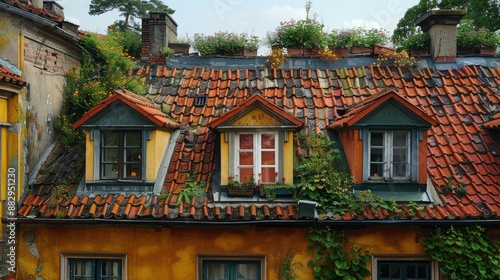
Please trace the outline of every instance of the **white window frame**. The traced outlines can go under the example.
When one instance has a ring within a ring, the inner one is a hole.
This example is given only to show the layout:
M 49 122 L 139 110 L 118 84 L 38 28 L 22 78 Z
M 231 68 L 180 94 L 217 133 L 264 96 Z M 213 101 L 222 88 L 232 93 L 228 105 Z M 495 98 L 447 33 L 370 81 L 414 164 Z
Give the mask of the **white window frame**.
M 364 177 L 370 180 L 385 180 L 406 181 L 410 181 L 412 177 L 412 159 L 412 132 L 409 130 L 368 130 L 368 147 L 365 164 L 364 165 L 365 175 Z M 393 168 L 393 160 L 392 162 L 394 148 L 406 148 L 406 156 L 408 161 L 406 165 L 406 177 L 397 177 L 393 176 L 394 171 Z M 407 135 L 407 145 L 395 147 L 393 144 L 393 132 L 405 132 Z M 383 133 L 383 146 L 372 146 L 371 139 L 371 133 Z M 379 174 L 377 178 L 371 174 L 371 163 L 382 163 L 383 167 L 383 174 Z M 374 161 L 371 158 L 371 152 L 372 148 L 383 149 L 383 154 L 384 158 L 379 161 Z
M 283 143 L 279 139 L 279 132 L 275 131 L 264 131 L 258 132 L 237 132 L 234 141 L 234 151 L 235 149 L 233 176 L 239 175 L 239 170 L 242 166 L 247 168 L 252 167 L 253 169 L 254 179 L 257 181 L 254 183 L 272 184 L 277 183 L 276 178 L 280 178 L 280 169 L 282 164 L 280 161 L 280 155 L 283 149 Z M 253 152 L 253 166 L 248 166 L 240 165 L 239 158 L 239 152 L 250 151 L 250 150 L 246 150 L 240 149 L 240 143 L 239 139 L 240 135 L 247 135 L 252 133 L 253 137 L 254 148 L 251 151 Z M 277 171 L 279 176 L 275 176 L 274 182 L 256 182 L 260 179 L 258 175 L 263 167 L 274 167 L 276 173 Z M 262 149 L 261 144 L 261 138 L 263 134 L 270 134 L 274 135 L 275 147 L 274 149 Z M 264 151 L 275 151 L 275 165 L 262 165 L 262 161 L 261 154 Z M 239 180 L 243 180 L 243 178 L 238 178 Z
M 439 269 L 437 261 L 433 261 L 431 257 L 426 255 L 391 255 L 373 254 L 372 257 L 372 279 L 378 280 L 378 261 L 385 261 L 402 262 L 407 261 L 424 262 L 430 262 L 430 272 L 431 280 L 439 280 Z
M 127 280 L 127 254 L 102 254 L 98 253 L 94 254 L 90 253 L 62 253 L 60 257 L 60 261 L 61 265 L 60 268 L 60 279 L 65 280 L 70 279 L 70 259 L 81 259 L 100 260 L 113 259 L 117 259 L 121 260 L 122 264 L 122 272 L 121 270 L 122 280 Z
M 267 262 L 266 255 L 257 254 L 259 255 L 237 254 L 198 254 L 196 257 L 196 280 L 203 280 L 203 267 L 204 261 L 256 261 L 260 262 L 260 280 L 266 280 Z

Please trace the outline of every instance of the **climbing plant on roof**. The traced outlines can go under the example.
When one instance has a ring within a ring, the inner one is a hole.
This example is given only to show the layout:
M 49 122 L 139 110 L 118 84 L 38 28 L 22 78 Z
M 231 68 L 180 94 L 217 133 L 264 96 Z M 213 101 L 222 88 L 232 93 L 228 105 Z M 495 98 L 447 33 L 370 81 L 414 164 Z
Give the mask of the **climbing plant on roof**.
M 80 68 L 72 70 L 66 73 L 66 84 L 63 89 L 64 99 L 64 103 L 56 124 L 64 134 L 63 142 L 67 147 L 83 141 L 83 133 L 74 130 L 70 125 L 92 108 L 100 101 L 112 94 L 117 87 L 122 87 L 137 93 L 142 93 L 142 82 L 138 76 L 129 74 L 137 66 L 131 57 L 125 53 L 120 43 L 119 31 L 114 29 L 110 29 L 107 36 L 92 34 L 85 36 L 81 39 L 81 45 L 83 52 L 83 59 Z

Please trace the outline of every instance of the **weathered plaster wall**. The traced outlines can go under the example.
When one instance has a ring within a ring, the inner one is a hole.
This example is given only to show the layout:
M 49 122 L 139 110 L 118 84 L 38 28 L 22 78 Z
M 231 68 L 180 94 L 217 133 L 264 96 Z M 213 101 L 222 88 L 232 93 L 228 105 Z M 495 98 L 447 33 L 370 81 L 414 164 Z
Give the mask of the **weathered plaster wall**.
M 18 67 L 22 72 L 22 77 L 29 85 L 26 91 L 20 98 L 20 105 L 18 109 L 22 111 L 19 120 L 19 131 L 23 134 L 22 153 L 18 155 L 22 160 L 20 164 L 24 167 L 22 175 L 25 179 L 33 169 L 42 154 L 55 137 L 54 124 L 61 109 L 63 100 L 62 91 L 65 81 L 65 73 L 73 68 L 78 67 L 81 56 L 80 50 L 73 42 L 66 40 L 58 33 L 44 30 L 41 25 L 24 18 L 0 10 L 0 56 Z
M 28 230 L 35 232 L 36 244 L 29 245 L 23 241 L 19 242 L 18 279 L 33 279 L 39 270 L 38 276 L 44 279 L 59 279 L 61 253 L 119 253 L 127 255 L 127 279 L 159 279 L 190 280 L 196 280 L 196 254 L 265 254 L 267 259 L 266 279 L 277 279 L 276 260 L 279 253 L 291 248 L 296 252 L 292 265 L 298 280 L 313 279 L 311 269 L 306 266 L 311 257 L 307 250 L 308 241 L 304 238 L 307 228 L 253 228 L 245 226 L 238 228 L 158 228 L 150 227 L 136 228 L 114 227 L 77 227 L 41 226 L 35 227 L 23 225 L 19 233 L 20 238 Z M 357 243 L 370 245 L 371 254 L 423 254 L 420 230 L 412 228 L 375 228 L 360 230 L 349 230 L 348 237 Z M 39 253 L 39 257 L 29 251 Z

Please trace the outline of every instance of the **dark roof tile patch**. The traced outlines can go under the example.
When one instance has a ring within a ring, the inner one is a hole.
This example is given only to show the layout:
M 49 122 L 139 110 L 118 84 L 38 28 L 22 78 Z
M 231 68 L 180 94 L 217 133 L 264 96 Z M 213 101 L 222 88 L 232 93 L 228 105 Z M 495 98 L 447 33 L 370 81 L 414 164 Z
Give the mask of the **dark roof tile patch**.
M 190 219 L 202 221 L 246 221 L 264 219 L 278 220 L 298 219 L 298 213 L 293 203 L 280 205 L 263 203 L 217 205 L 209 198 L 201 206 L 175 205 L 179 189 L 184 187 L 186 174 L 193 169 L 197 176 L 208 182 L 214 182 L 217 134 L 208 128 L 209 124 L 246 101 L 257 92 L 267 101 L 279 107 L 305 124 L 304 130 L 319 132 L 334 123 L 351 117 L 353 113 L 370 104 L 386 87 L 394 87 L 392 93 L 414 107 L 415 112 L 420 112 L 437 123 L 428 131 L 427 166 L 428 175 L 443 204 L 428 205 L 413 214 L 403 206 L 404 215 L 396 218 L 419 220 L 488 219 L 500 216 L 500 159 L 497 155 L 500 150 L 489 131 L 500 126 L 500 116 L 495 115 L 499 102 L 500 68 L 464 66 L 457 69 L 445 70 L 365 66 L 335 69 L 320 69 L 310 70 L 294 69 L 286 70 L 228 69 L 222 70 L 203 68 L 184 69 L 170 68 L 164 65 L 143 68 L 141 72 L 149 84 L 154 85 L 145 97 L 162 105 L 163 110 L 169 112 L 168 117 L 179 123 L 183 131 L 177 140 L 175 151 L 165 179 L 163 191 L 168 194 L 166 199 L 159 202 L 156 195 L 145 195 L 135 198 L 112 193 L 107 197 L 71 196 L 58 203 L 64 210 L 64 217 L 88 219 L 99 217 L 109 219 L 163 219 L 167 220 Z M 43 184 L 35 187 L 41 190 L 25 197 L 19 212 L 20 216 L 54 217 L 57 213 L 46 206 L 49 195 Z M 322 219 L 361 220 L 379 220 L 394 219 L 393 215 L 382 210 L 375 212 L 368 209 L 362 213 L 346 213 L 341 216 L 321 217 Z M 468 191 L 465 197 L 459 198 L 453 193 L 445 195 L 440 189 L 440 185 L 446 185 L 450 179 L 454 184 L 464 182 Z M 194 98 L 198 95 L 208 96 L 205 106 L 194 106 Z

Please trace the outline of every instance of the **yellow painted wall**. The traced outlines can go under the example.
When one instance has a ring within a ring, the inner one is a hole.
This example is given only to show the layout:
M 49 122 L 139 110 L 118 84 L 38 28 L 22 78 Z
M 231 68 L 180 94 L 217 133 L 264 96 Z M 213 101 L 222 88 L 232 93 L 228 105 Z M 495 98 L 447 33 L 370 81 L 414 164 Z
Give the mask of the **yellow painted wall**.
M 229 171 L 229 145 L 230 144 L 225 141 L 226 133 L 228 132 L 222 132 L 220 133 L 221 145 L 221 150 L 220 148 L 221 154 L 221 158 L 220 162 L 221 166 L 221 173 L 220 171 L 221 177 L 221 185 L 227 185 L 228 183 Z
M 231 124 L 233 126 L 276 126 L 282 124 L 277 119 L 269 115 L 259 108 L 255 108 Z M 286 179 L 286 183 L 293 183 L 293 132 L 287 132 L 289 141 L 285 143 L 283 148 L 284 158 L 283 166 L 284 168 L 284 173 L 283 175 Z M 221 185 L 227 185 L 229 174 L 229 143 L 224 142 L 225 136 L 225 131 L 220 133 L 221 139 Z
M 152 132 L 151 139 L 146 143 L 147 163 L 146 180 L 156 180 L 156 176 L 162 160 L 166 148 L 170 139 L 171 133 L 166 131 L 154 130 Z
M 278 125 L 282 124 L 278 120 L 266 113 L 262 110 L 259 108 L 255 108 L 231 124 L 231 125 L 236 126 L 242 126 L 246 125 L 251 126 L 267 126 Z
M 114 253 L 127 255 L 128 279 L 196 280 L 196 254 L 265 254 L 267 259 L 266 280 L 277 279 L 276 261 L 280 253 L 290 248 L 296 253 L 292 263 L 296 278 L 303 280 L 313 279 L 311 269 L 306 265 L 312 256 L 307 251 L 306 228 L 253 228 L 249 227 L 233 228 L 155 228 L 145 227 L 139 228 L 114 226 L 110 227 L 77 226 L 73 227 L 49 226 L 51 227 L 22 225 L 19 234 L 20 239 L 26 230 L 32 230 L 36 236 L 36 243 L 31 247 L 37 249 L 40 254 L 39 260 L 29 252 L 25 241 L 18 242 L 18 261 L 19 279 L 35 279 L 37 266 L 41 265 L 39 276 L 45 279 L 59 279 L 61 253 Z M 396 255 L 423 254 L 421 240 L 417 237 L 422 235 L 419 229 L 409 227 L 403 228 L 382 228 L 372 227 L 368 229 L 348 231 L 348 237 L 357 243 L 370 245 L 369 249 L 372 254 L 392 254 Z
M 85 172 L 85 180 L 90 181 L 94 180 L 94 142 L 91 140 L 90 135 L 90 131 L 86 130 L 85 132 L 86 138 L 86 144 L 85 142 L 86 148 L 86 158 L 85 163 L 86 167 Z

